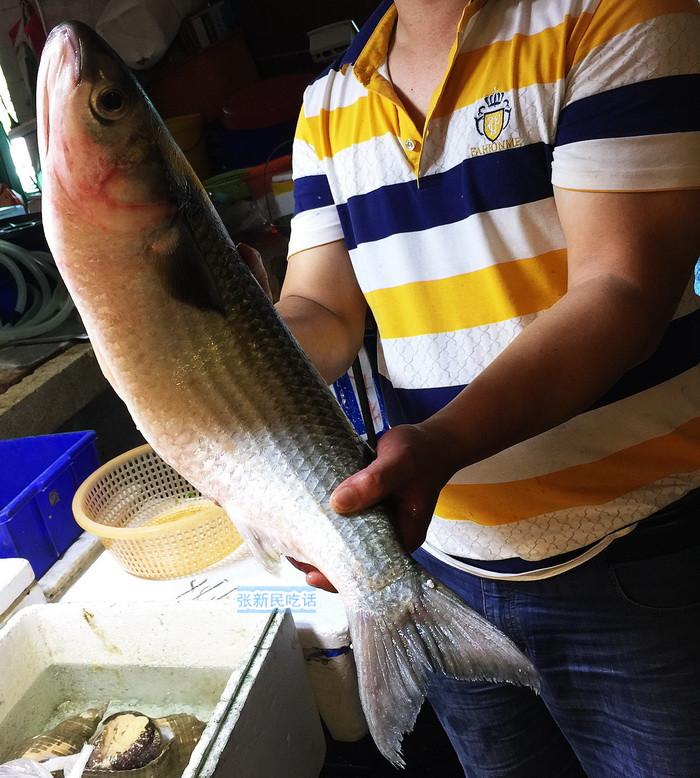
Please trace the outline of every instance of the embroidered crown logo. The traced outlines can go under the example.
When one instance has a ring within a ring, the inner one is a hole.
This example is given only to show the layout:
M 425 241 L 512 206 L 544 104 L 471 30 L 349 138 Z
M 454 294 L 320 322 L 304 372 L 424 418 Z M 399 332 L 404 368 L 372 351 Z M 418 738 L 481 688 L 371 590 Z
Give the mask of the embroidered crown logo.
M 504 92 L 495 92 L 485 98 L 485 101 L 488 107 L 491 108 L 498 105 L 503 100 L 504 96 Z
M 511 109 L 509 101 L 503 92 L 496 91 L 486 97 L 478 109 L 475 117 L 476 127 L 480 135 L 484 136 L 494 143 L 501 134 L 508 126 L 510 122 L 511 113 Z

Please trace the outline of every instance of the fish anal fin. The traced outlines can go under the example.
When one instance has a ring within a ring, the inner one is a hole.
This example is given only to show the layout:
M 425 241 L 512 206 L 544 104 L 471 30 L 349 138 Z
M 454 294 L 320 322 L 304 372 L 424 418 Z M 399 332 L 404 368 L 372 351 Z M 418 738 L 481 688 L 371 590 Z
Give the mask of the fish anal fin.
M 275 545 L 264 535 L 251 526 L 247 525 L 240 521 L 236 526 L 241 536 L 244 540 L 252 555 L 256 560 L 267 572 L 273 575 L 278 576 L 280 572 L 281 554 Z

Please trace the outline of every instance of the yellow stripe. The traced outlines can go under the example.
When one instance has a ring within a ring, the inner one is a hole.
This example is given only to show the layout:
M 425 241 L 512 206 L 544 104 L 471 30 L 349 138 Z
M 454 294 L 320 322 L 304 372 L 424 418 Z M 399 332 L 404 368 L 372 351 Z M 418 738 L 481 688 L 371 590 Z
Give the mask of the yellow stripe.
M 399 338 L 432 333 L 453 331 L 501 321 L 546 309 L 556 302 L 567 290 L 567 261 L 566 250 L 560 249 L 531 258 L 512 261 L 444 279 L 416 282 L 373 291 L 365 295 L 372 310 L 383 338 Z
M 700 469 L 700 418 L 695 418 L 670 433 L 627 448 L 592 463 L 574 466 L 535 478 L 515 482 L 470 485 L 466 484 L 449 485 L 442 490 L 435 513 L 442 518 L 456 520 L 468 520 L 487 525 L 498 525 L 517 522 L 555 511 L 582 506 L 601 505 L 670 475 L 691 472 Z
M 433 116 L 444 116 L 482 99 L 495 90 L 507 92 L 540 83 L 552 83 L 564 77 L 571 66 L 579 61 L 593 49 L 638 24 L 663 15 L 682 12 L 697 13 L 696 0 L 640 0 L 636 2 L 622 2 L 618 0 L 603 0 L 594 15 L 584 13 L 578 16 L 567 16 L 562 23 L 530 36 L 517 34 L 511 39 L 459 54 L 456 58 Z M 329 157 L 351 146 L 388 133 L 400 136 L 396 107 L 390 99 L 374 91 L 350 105 L 323 111 L 315 117 L 302 117 L 296 135 L 314 147 L 319 158 Z M 379 48 L 374 45 L 370 59 L 373 65 Z M 366 81 L 371 74 L 363 72 Z M 379 38 L 387 33 L 383 29 Z
M 576 25 L 582 23 L 586 13 L 579 17 L 566 17 L 562 23 L 529 36 L 517 34 L 507 41 L 500 41 L 478 49 L 461 53 L 455 62 L 455 71 L 464 75 L 462 79 L 451 79 L 444 91 L 442 106 L 435 112 L 436 116 L 444 116 L 482 99 L 496 90 L 506 92 L 540 83 L 552 83 L 564 77 L 567 71 L 564 53 L 566 42 L 571 36 Z
M 497 89 L 504 92 L 537 84 L 552 83 L 564 77 L 572 65 L 582 59 L 593 49 L 638 24 L 660 16 L 689 10 L 691 5 L 697 6 L 696 0 L 640 0 L 636 2 L 622 2 L 618 0 L 602 0 L 594 14 L 584 13 L 578 16 L 566 16 L 562 23 L 530 36 L 517 34 L 507 41 L 498 42 L 461 54 L 455 66 L 467 76 L 463 81 L 455 81 L 445 92 L 443 107 L 436 115 L 445 115 L 479 100 Z
M 351 146 L 388 133 L 398 137 L 400 133 L 397 110 L 390 101 L 371 91 L 349 106 L 340 107 L 332 111 L 322 109 L 319 114 L 311 117 L 304 117 L 304 121 L 299 124 L 297 131 L 297 138 L 307 141 L 314 148 L 319 159 L 330 157 Z
M 592 21 L 580 38 L 572 59 L 573 63 L 580 61 L 595 48 L 637 25 L 655 18 L 675 13 L 684 13 L 695 14 L 699 12 L 697 0 L 636 0 L 632 2 L 623 2 L 619 0 L 601 0 L 596 10 Z

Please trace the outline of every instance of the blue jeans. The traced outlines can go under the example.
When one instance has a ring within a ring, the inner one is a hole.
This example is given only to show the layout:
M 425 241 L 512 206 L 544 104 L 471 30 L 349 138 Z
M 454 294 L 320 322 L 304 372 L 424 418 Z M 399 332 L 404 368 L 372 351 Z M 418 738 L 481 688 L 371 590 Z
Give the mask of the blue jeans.
M 551 778 L 587 775 L 591 778 L 692 778 L 700 775 L 700 511 L 696 507 L 659 514 L 585 564 L 554 578 L 531 582 L 506 582 L 483 579 L 452 568 L 419 549 L 415 559 L 515 641 L 537 666 L 543 680 L 541 697 L 524 688 L 471 683 L 435 675 L 427 696 L 455 749 L 467 777 Z

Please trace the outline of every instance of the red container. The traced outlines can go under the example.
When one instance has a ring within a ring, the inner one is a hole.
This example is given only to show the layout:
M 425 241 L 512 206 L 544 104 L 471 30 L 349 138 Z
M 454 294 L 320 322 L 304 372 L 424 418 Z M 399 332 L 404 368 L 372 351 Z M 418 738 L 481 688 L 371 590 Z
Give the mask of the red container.
M 270 161 L 267 165 L 263 164 L 248 168 L 245 175 L 245 180 L 253 199 L 258 199 L 264 196 L 271 191 L 272 177 L 291 170 L 291 155 L 287 155 Z
M 292 74 L 279 76 L 255 82 L 237 91 L 225 100 L 222 107 L 224 126 L 231 130 L 248 130 L 264 128 L 296 120 L 301 107 L 304 90 L 314 77 L 310 74 Z

